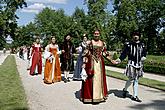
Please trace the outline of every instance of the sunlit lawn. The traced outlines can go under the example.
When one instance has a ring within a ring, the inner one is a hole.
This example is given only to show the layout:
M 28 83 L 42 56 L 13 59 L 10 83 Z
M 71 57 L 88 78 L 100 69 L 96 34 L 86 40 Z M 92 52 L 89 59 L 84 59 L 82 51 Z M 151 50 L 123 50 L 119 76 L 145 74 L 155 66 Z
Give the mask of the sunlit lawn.
M 27 104 L 25 92 L 22 85 L 18 72 L 16 68 L 16 63 L 14 58 L 15 57 L 11 55 L 7 57 L 7 58 L 1 66 L 0 64 L 0 110 L 26 110 L 28 109 L 28 105 Z
M 159 89 L 165 91 L 165 82 L 155 80 L 146 78 L 140 78 L 139 83 L 139 84 L 154 88 Z M 118 72 L 114 72 L 109 70 L 106 71 L 107 76 L 113 77 L 118 79 L 127 80 L 129 79 L 123 74 Z

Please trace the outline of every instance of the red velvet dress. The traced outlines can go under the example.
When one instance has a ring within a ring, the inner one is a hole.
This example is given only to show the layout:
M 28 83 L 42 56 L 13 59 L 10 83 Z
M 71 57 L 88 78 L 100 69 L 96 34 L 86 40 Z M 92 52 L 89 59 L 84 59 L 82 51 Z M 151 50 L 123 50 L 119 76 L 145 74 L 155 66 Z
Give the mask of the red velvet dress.
M 88 62 L 86 63 L 86 67 L 85 69 L 88 76 L 86 80 L 82 82 L 81 95 L 81 99 L 83 102 L 98 103 L 106 100 L 107 94 L 108 96 L 106 80 L 105 67 L 104 61 L 102 53 L 104 49 L 104 46 L 94 46 L 92 45 L 90 49 L 89 48 L 90 54 L 87 56 L 86 57 L 88 58 Z
M 32 57 L 32 60 L 30 61 L 32 61 L 30 69 L 30 75 L 41 74 L 42 70 L 42 59 L 41 46 L 40 45 L 36 45 L 36 44 L 32 46 L 32 55 L 31 53 Z M 35 69 L 37 69 L 37 71 L 35 74 Z

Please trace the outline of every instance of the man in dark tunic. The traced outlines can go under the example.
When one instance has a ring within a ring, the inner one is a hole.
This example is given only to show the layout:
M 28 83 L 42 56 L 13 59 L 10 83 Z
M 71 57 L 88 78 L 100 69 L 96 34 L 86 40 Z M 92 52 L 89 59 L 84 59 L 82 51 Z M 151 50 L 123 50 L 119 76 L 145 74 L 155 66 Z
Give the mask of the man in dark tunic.
M 133 84 L 133 96 L 131 98 L 133 101 L 142 102 L 138 97 L 138 81 L 139 77 L 143 76 L 143 63 L 146 58 L 146 52 L 144 44 L 139 40 L 140 36 L 140 33 L 137 31 L 135 31 L 132 33 L 133 41 L 127 42 L 126 41 L 124 49 L 123 51 L 118 59 L 114 61 L 114 64 L 118 64 L 122 62 L 128 55 L 128 64 L 127 64 L 125 72 L 126 76 L 128 76 L 129 80 L 126 82 L 125 87 L 123 90 L 123 97 L 126 97 L 128 92 L 127 90 L 129 86 L 130 86 L 132 82 Z
M 62 50 L 62 53 L 60 61 L 61 59 L 61 69 L 64 73 L 64 81 L 65 83 L 69 81 L 70 81 L 69 78 L 69 73 L 74 71 L 74 64 L 73 53 L 75 53 L 75 48 L 72 42 L 71 41 L 71 34 L 67 34 L 64 38 L 64 42 L 63 42 L 61 50 Z

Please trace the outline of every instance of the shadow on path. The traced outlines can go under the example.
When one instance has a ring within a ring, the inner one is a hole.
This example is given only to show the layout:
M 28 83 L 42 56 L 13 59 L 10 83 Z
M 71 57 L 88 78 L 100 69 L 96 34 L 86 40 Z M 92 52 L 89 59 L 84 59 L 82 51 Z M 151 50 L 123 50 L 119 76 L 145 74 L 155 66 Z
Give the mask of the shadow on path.
M 129 106 L 130 108 L 138 110 L 145 110 L 147 107 L 147 109 L 151 108 L 155 110 L 165 110 L 165 99 L 161 100 L 152 100 L 152 102 L 151 103 L 143 104 L 138 104 L 133 106 Z
M 80 102 L 81 100 L 80 99 L 81 90 L 75 92 L 75 96 L 78 100 L 79 99 Z
M 110 90 L 109 89 L 108 94 L 113 94 L 117 97 L 120 98 L 124 98 L 123 95 L 123 90 L 112 89 L 114 90 Z M 131 98 L 132 95 L 128 94 L 127 93 L 126 98 Z

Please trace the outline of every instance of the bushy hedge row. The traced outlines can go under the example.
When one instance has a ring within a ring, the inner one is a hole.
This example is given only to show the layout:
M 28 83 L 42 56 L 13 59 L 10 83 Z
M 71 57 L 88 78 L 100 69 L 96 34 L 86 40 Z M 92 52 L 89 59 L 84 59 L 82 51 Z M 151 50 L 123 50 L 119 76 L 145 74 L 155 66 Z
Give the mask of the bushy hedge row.
M 161 63 L 163 62 L 155 62 L 149 61 L 145 61 L 144 64 L 144 71 L 147 72 L 154 73 L 158 74 L 165 75 L 165 62 Z M 105 64 L 111 66 L 113 66 L 121 68 L 125 68 L 127 64 L 127 60 L 125 60 L 121 63 L 117 65 L 115 65 L 111 63 L 106 59 L 105 60 Z
M 162 62 L 160 59 L 156 60 L 151 60 L 151 58 L 147 59 L 144 63 L 144 71 L 146 72 L 150 72 L 151 73 L 165 75 L 165 64 L 164 59 Z M 112 64 L 112 63 L 105 58 L 105 65 L 109 66 L 113 66 L 121 68 L 125 68 L 127 64 L 127 60 L 125 60 L 121 63 L 117 65 Z M 117 59 L 118 57 L 118 56 L 115 52 L 112 59 Z M 79 55 L 75 55 L 74 60 L 76 61 L 78 56 Z M 157 58 L 156 55 L 154 58 L 158 59 Z

